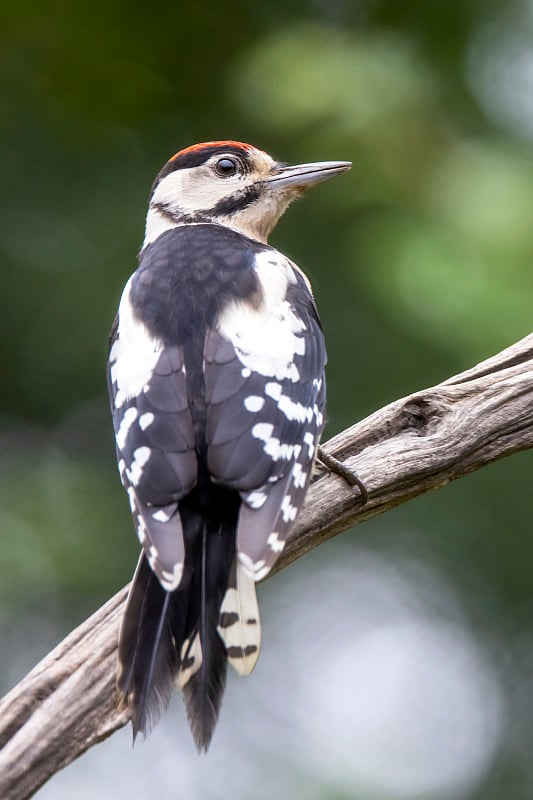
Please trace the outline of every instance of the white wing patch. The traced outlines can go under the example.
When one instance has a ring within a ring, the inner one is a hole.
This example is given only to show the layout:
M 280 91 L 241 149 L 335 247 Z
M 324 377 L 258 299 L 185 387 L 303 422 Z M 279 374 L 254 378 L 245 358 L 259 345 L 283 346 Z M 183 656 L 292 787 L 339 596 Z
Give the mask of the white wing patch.
M 109 353 L 109 379 L 120 476 L 127 493 L 137 533 L 149 563 L 164 588 L 169 591 L 176 589 L 181 581 L 185 557 L 182 525 L 177 502 L 190 491 L 196 480 L 197 466 L 193 425 L 187 405 L 186 378 L 183 353 L 178 347 L 167 347 L 150 333 L 134 312 L 130 300 L 134 275 L 127 283 L 121 298 L 114 341 Z
M 218 330 L 223 337 L 231 342 L 244 369 L 257 372 L 264 376 L 282 380 L 287 378 L 294 382 L 298 381 L 300 377 L 299 372 L 294 362 L 295 355 L 305 355 L 305 340 L 301 335 L 305 329 L 305 325 L 285 298 L 289 283 L 294 283 L 295 277 L 291 265 L 286 259 L 277 257 L 270 250 L 257 254 L 255 266 L 262 292 L 262 301 L 257 309 L 247 301 L 235 301 L 229 304 L 221 315 L 218 322 Z
M 110 376 L 117 389 L 114 399 L 115 408 L 119 408 L 128 400 L 139 395 L 145 388 L 159 358 L 162 348 L 162 344 L 158 339 L 153 338 L 145 326 L 135 315 L 130 300 L 130 292 L 133 275 L 127 282 L 121 297 L 118 314 L 118 327 L 120 335 L 113 344 L 109 356 L 111 367 Z
M 266 576 L 281 553 L 292 530 L 309 485 L 315 452 L 324 423 L 323 412 L 325 399 L 324 368 L 326 358 L 323 337 L 312 296 L 298 273 L 284 257 L 271 251 L 265 251 L 256 256 L 254 268 L 261 286 L 256 298 L 230 303 L 222 313 L 215 328 L 208 334 L 204 354 L 206 380 L 208 465 L 213 479 L 223 486 L 239 490 L 242 500 L 237 527 L 236 549 L 240 571 L 255 583 Z

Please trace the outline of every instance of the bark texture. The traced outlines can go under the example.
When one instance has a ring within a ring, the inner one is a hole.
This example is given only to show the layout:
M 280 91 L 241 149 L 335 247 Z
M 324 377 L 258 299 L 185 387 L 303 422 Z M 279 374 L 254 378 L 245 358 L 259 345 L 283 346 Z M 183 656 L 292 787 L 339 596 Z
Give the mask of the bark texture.
M 290 540 L 275 569 L 281 569 L 331 537 L 431 489 L 436 489 L 493 461 L 533 446 L 533 333 L 492 358 L 440 384 L 395 401 L 331 439 L 324 449 L 358 473 L 368 491 L 368 501 L 362 505 L 358 487 L 351 487 L 341 478 L 322 469 L 314 482 Z M 115 688 L 116 647 L 121 616 L 127 593 L 126 586 L 47 655 L 0 703 L 0 797 L 4 800 L 24 800 L 32 795 L 47 779 L 128 721 L 127 711 L 118 706 Z

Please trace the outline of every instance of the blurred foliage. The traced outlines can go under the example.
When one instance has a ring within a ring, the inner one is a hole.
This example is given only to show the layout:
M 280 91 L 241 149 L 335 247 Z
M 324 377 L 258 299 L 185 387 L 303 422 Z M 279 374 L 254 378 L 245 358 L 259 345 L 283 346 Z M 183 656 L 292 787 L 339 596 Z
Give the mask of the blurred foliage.
M 135 265 L 151 180 L 169 155 L 191 142 L 219 138 L 250 140 L 285 161 L 352 159 L 353 171 L 315 191 L 288 214 L 271 240 L 303 266 L 312 278 L 329 345 L 329 435 L 392 399 L 445 378 L 502 348 L 531 331 L 533 232 L 533 113 L 526 68 L 533 56 L 533 4 L 528 0 L 403 1 L 291 0 L 221 5 L 210 0 L 156 5 L 114 0 L 104 4 L 4 0 L 0 28 L 0 186 L 1 329 L 0 470 L 0 632 L 10 636 L 20 615 L 57 619 L 58 636 L 129 579 L 138 551 L 116 472 L 105 386 L 106 339 L 122 286 Z M 522 676 L 533 613 L 530 453 L 504 462 L 386 516 L 335 543 L 346 552 L 363 537 L 379 548 L 415 553 L 448 577 L 480 637 Z M 533 741 L 533 712 L 508 732 L 507 743 L 478 797 L 530 798 L 533 779 L 524 759 Z M 36 653 L 20 644 L 20 671 L 30 666 Z M 39 647 L 46 653 L 56 632 L 46 629 Z M 510 717 L 523 704 L 509 687 Z M 17 676 L 4 670 L 4 690 Z

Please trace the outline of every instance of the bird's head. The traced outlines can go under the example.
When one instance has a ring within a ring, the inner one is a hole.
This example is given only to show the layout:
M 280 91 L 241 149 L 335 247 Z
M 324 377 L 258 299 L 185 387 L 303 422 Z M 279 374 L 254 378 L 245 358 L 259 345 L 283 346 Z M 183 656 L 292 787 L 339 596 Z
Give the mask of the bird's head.
M 156 178 L 151 192 L 145 244 L 155 239 L 163 230 L 176 224 L 213 223 L 228 227 L 264 243 L 280 217 L 292 201 L 310 187 L 349 169 L 351 162 L 330 161 L 287 166 L 276 161 L 266 153 L 250 145 L 233 141 L 218 141 L 197 144 L 180 151 L 167 162 Z

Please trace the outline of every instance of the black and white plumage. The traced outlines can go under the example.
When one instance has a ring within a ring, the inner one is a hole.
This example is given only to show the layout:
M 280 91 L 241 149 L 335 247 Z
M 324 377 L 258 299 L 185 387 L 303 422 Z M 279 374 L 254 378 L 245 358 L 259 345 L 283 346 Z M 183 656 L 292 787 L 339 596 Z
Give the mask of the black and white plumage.
M 350 168 L 347 162 L 325 162 L 285 168 L 258 149 L 237 142 L 210 142 L 182 150 L 164 166 L 152 188 L 145 237 L 138 268 L 125 285 L 111 336 L 108 375 L 120 476 L 128 496 L 142 550 L 120 634 L 118 687 L 131 711 L 134 732 L 148 732 L 167 703 L 175 683 L 182 689 L 197 748 L 207 749 L 216 722 L 225 685 L 227 660 L 243 676 L 253 669 L 259 653 L 261 634 L 254 583 L 266 576 L 283 549 L 305 496 L 324 420 L 326 354 L 320 324 L 308 281 L 297 267 L 265 241 L 289 202 L 311 185 Z

